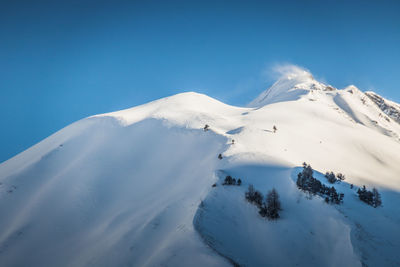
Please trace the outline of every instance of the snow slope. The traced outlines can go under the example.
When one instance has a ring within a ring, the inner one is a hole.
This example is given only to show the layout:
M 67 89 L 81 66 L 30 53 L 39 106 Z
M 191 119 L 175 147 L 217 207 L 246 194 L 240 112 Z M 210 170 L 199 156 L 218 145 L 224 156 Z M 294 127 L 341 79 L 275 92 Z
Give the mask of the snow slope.
M 373 92 L 369 91 L 370 92 L 365 92 L 365 95 L 371 99 L 385 114 L 386 115 L 395 121 L 399 123 L 400 123 L 400 105 L 394 102 L 387 100 Z
M 271 165 L 238 165 L 224 171 L 223 176 L 228 173 L 236 177 L 242 177 L 246 182 L 241 187 L 233 186 L 219 186 L 209 194 L 196 215 L 195 224 L 209 244 L 215 247 L 240 265 L 249 266 L 361 266 L 357 256 L 353 250 L 350 233 L 351 227 L 342 219 L 342 215 L 334 208 L 319 200 L 306 200 L 298 190 L 294 181 L 281 177 L 290 177 L 292 170 L 289 166 Z M 266 222 L 265 218 L 258 216 L 258 209 L 253 205 L 242 200 L 249 182 L 262 192 L 266 192 L 274 186 L 281 194 L 281 200 L 284 205 L 280 220 L 276 222 Z
M 292 72 L 286 73 L 268 90 L 262 93 L 247 107 L 230 106 L 204 95 L 190 92 L 168 97 L 129 109 L 90 117 L 68 126 L 24 152 L 0 165 L 0 212 L 8 215 L 0 217 L 0 262 L 6 266 L 122 266 L 223 266 L 233 263 L 249 266 L 311 266 L 362 266 L 399 266 L 400 258 L 397 252 L 400 248 L 400 124 L 382 115 L 382 110 L 368 97 L 354 86 L 339 90 L 315 80 L 309 72 L 296 68 Z M 345 173 L 346 181 L 336 187 L 346 194 L 342 206 L 325 204 L 320 197 L 309 198 L 295 187 L 295 178 L 303 161 L 310 163 L 317 172 L 317 178 L 324 179 L 320 173 L 331 171 Z M 282 198 L 282 219 L 275 222 L 267 221 L 259 216 L 255 207 L 244 200 L 244 193 L 249 183 L 265 193 L 274 186 Z M 377 187 L 382 192 L 383 206 L 375 209 L 359 201 L 355 192 L 357 186 Z M 227 173 L 243 179 L 242 187 L 223 187 L 220 181 Z M 205 124 L 211 125 L 209 131 L 202 130 Z M 223 156 L 222 161 L 216 157 L 220 152 Z M 277 128 L 276 134 L 271 130 L 274 124 Z
M 210 184 L 214 182 L 213 171 L 216 165 L 215 156 L 223 147 L 224 138 L 211 132 L 206 134 L 198 130 L 183 130 L 176 127 L 170 128 L 161 121 L 148 119 L 128 127 L 123 127 L 115 120 L 109 117 L 100 117 L 86 120 L 91 126 L 82 127 L 80 134 L 66 140 L 56 134 L 50 142 L 63 141 L 49 151 L 45 151 L 38 161 L 10 176 L 2 178 L 0 189 L 0 209 L 3 215 L 0 221 L 0 258 L 3 266 L 154 266 L 162 263 L 170 266 L 187 265 L 194 260 L 199 266 L 223 266 L 228 264 L 225 259 L 213 256 L 212 250 L 204 245 L 194 230 L 192 220 L 199 202 L 204 196 Z M 43 146 L 47 148 L 49 140 L 45 140 Z

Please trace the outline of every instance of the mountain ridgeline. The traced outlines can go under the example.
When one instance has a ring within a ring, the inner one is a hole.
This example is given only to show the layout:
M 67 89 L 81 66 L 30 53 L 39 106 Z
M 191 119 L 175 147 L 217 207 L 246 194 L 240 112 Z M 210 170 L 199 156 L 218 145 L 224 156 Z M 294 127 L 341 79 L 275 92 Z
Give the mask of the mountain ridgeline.
M 399 105 L 371 92 L 364 93 L 354 86 L 339 89 L 316 80 L 309 72 L 297 67 L 291 67 L 267 90 L 263 92 L 246 107 L 231 106 L 205 95 L 192 92 L 182 93 L 124 110 L 92 116 L 75 122 L 0 165 L 0 261 L 2 266 L 230 266 L 397 266 L 400 262 L 400 138 Z

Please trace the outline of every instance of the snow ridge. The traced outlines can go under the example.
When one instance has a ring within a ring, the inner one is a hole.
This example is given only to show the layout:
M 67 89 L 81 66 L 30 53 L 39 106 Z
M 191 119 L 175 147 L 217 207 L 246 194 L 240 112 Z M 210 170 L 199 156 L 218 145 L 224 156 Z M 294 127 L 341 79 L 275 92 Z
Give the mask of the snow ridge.
M 369 92 L 365 92 L 365 95 L 369 97 L 385 114 L 395 121 L 400 124 L 400 105 L 386 99 L 371 91 L 367 91 Z
M 353 86 L 340 90 L 315 80 L 309 71 L 296 67 L 285 67 L 280 70 L 281 77 L 270 89 L 262 93 L 247 107 L 230 106 L 205 95 L 192 92 L 182 93 L 128 109 L 90 117 L 68 126 L 29 149 L 0 165 L 0 214 L 7 214 L 0 217 L 0 262 L 6 266 L 227 266 L 231 263 L 249 266 L 337 266 L 398 266 L 400 262 L 400 153 L 400 125 L 381 113 L 400 107 L 377 96 L 372 98 Z M 303 162 L 311 163 L 317 179 L 326 183 L 323 173 L 329 171 L 344 173 L 347 180 L 335 185 L 345 196 L 341 206 L 327 204 L 318 196 L 307 196 L 296 187 L 295 178 Z M 283 209 L 279 221 L 271 222 L 259 216 L 256 208 L 245 201 L 244 193 L 249 183 L 265 193 L 274 187 L 280 195 Z M 356 192 L 361 185 L 378 188 L 382 195 L 383 206 L 376 209 L 359 201 Z M 241 186 L 222 186 L 223 175 L 231 175 L 244 181 Z
M 334 88 L 326 85 L 314 79 L 313 75 L 309 71 L 299 67 L 295 66 L 286 66 L 278 70 L 280 77 L 270 88 L 263 92 L 254 100 L 248 105 L 251 107 L 260 107 L 269 104 L 277 102 L 286 101 L 293 101 L 299 99 L 303 95 L 307 94 L 313 90 L 334 90 Z

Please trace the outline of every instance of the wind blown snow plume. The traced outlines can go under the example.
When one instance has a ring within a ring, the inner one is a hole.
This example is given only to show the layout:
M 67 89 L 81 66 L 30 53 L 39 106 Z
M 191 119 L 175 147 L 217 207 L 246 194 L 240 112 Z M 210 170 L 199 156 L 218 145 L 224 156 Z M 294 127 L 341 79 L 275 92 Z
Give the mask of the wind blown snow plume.
M 295 65 L 276 65 L 272 70 L 273 75 L 278 75 L 278 79 L 270 88 L 263 92 L 254 100 L 248 105 L 251 107 L 259 107 L 276 102 L 287 101 L 293 101 L 299 99 L 302 95 L 306 94 L 311 90 L 323 90 L 327 88 L 326 85 L 315 80 L 312 75 L 309 71 L 305 69 Z
M 270 76 L 277 80 L 282 79 L 289 79 L 287 80 L 295 79 L 302 80 L 314 79 L 310 71 L 305 68 L 292 64 L 278 64 L 274 66 L 268 71 L 268 72 Z

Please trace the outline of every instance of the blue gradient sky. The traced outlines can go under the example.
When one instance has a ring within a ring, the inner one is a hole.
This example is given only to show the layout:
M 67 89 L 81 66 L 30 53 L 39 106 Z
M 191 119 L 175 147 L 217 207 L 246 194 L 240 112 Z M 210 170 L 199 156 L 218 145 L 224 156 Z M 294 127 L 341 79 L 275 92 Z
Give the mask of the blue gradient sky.
M 292 63 L 308 68 L 316 77 L 340 88 L 352 83 L 364 90 L 371 90 L 400 103 L 400 1 L 278 1 L 274 3 L 266 1 L 92 1 L 10 1 L 0 1 L 0 162 L 22 151 L 70 123 L 90 115 L 126 108 L 183 91 L 195 91 L 202 92 L 230 104 L 245 105 L 273 82 L 265 73 L 273 64 Z

